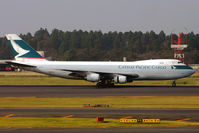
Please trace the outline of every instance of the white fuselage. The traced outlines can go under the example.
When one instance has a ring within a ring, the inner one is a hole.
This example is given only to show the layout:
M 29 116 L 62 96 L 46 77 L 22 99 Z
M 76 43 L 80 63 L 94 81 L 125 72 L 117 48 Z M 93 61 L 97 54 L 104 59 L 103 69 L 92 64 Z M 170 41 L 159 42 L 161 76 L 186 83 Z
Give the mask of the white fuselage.
M 157 59 L 153 60 L 148 60 L 129 62 L 89 62 L 67 61 L 34 61 L 26 62 L 26 64 L 32 65 L 37 67 L 27 68 L 24 69 L 28 70 L 33 71 L 50 75 L 66 78 L 77 79 L 81 79 L 78 77 L 69 75 L 73 72 L 70 71 L 76 72 L 95 73 L 109 73 L 115 75 L 137 75 L 139 76 L 133 80 L 171 80 L 186 77 L 191 75 L 196 71 L 192 69 L 192 68 L 187 65 L 186 65 L 178 60 L 172 59 Z

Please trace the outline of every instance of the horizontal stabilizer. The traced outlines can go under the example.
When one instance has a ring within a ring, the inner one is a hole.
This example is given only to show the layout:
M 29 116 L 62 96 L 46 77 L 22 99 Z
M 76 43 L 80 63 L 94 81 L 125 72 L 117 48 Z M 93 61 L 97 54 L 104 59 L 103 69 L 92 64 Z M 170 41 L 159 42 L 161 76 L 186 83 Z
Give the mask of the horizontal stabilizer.
M 14 66 L 23 67 L 36 67 L 36 66 L 25 64 L 20 63 L 16 62 L 8 61 L 9 62 L 5 62 L 7 63 Z

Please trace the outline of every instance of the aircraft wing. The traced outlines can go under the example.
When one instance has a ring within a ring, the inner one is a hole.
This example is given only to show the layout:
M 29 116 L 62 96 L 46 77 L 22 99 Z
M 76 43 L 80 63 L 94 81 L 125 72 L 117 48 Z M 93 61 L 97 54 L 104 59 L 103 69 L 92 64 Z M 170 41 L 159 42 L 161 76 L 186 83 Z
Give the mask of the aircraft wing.
M 116 75 L 120 75 L 127 76 L 133 78 L 137 78 L 140 76 L 137 74 L 124 74 L 116 73 L 102 72 L 96 71 L 98 72 L 94 71 L 90 71 L 78 70 L 64 69 L 58 69 L 64 71 L 68 71 L 73 72 L 69 75 L 74 76 L 80 77 L 84 77 L 89 73 L 95 73 L 99 74 L 104 77 L 107 78 L 114 77 Z

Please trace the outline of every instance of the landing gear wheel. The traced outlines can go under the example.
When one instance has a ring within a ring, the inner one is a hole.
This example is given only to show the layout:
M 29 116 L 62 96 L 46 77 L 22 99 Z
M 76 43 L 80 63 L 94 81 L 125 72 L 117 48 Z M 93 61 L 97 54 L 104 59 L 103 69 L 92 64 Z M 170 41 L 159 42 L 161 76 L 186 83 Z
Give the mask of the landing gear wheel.
M 172 87 L 176 87 L 176 82 L 175 79 L 172 83 Z
M 114 83 L 112 81 L 108 80 L 101 80 L 103 81 L 99 81 L 96 85 L 97 88 L 108 87 L 113 87 L 114 85 Z
M 100 82 L 99 81 L 96 85 L 97 88 L 99 88 L 103 86 L 104 85 Z

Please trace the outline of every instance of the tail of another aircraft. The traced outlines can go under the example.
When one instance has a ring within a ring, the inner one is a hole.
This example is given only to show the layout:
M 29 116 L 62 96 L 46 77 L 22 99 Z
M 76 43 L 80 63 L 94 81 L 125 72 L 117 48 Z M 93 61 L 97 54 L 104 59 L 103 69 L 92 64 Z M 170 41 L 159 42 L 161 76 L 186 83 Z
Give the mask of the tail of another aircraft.
M 16 60 L 20 60 L 24 61 L 28 60 L 37 59 L 38 61 L 41 60 L 45 60 L 45 58 L 44 58 L 36 51 L 28 44 L 19 37 L 18 35 L 14 34 L 7 34 L 6 37 L 8 40 L 10 44 L 11 48 L 11 49 L 14 55 Z

